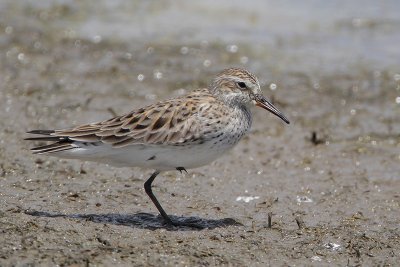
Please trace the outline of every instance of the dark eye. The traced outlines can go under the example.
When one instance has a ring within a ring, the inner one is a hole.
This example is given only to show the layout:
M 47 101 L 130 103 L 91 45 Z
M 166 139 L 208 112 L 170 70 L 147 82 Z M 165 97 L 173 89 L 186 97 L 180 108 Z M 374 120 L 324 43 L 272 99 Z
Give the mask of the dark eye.
M 237 84 L 239 88 L 243 89 L 247 88 L 245 83 L 243 82 L 238 82 Z

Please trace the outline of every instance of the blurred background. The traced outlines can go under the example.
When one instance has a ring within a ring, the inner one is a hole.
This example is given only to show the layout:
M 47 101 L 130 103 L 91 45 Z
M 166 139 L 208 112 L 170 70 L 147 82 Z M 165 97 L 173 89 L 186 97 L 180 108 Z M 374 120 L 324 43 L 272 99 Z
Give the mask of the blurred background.
M 148 260 L 143 253 L 147 243 L 164 238 L 178 248 L 157 247 L 159 252 L 176 258 L 162 257 L 162 263 L 174 265 L 177 258 L 189 264 L 200 264 L 194 252 L 215 245 L 215 249 L 204 262 L 211 265 L 223 262 L 240 265 L 255 261 L 279 265 L 297 263 L 302 266 L 314 262 L 349 264 L 383 265 L 393 263 L 400 250 L 398 226 L 400 213 L 400 2 L 364 0 L 348 1 L 296 0 L 274 1 L 118 1 L 83 1 L 71 0 L 49 1 L 26 1 L 0 0 L 0 206 L 3 211 L 12 211 L 0 215 L 2 222 L 15 229 L 33 221 L 37 226 L 27 226 L 20 232 L 11 230 L 2 235 L 7 245 L 1 252 L 7 263 L 15 262 L 22 254 L 44 255 L 42 263 L 52 258 L 64 263 L 89 259 L 102 264 L 131 261 L 140 264 Z M 190 171 L 185 179 L 173 172 L 156 181 L 159 198 L 170 214 L 199 216 L 203 218 L 235 217 L 249 228 L 261 229 L 269 210 L 274 213 L 274 226 L 279 238 L 268 232 L 246 232 L 243 238 L 236 229 L 218 229 L 238 242 L 223 243 L 224 237 L 213 238 L 214 232 L 204 232 L 205 243 L 195 244 L 188 241 L 198 236 L 190 232 L 163 237 L 154 232 L 147 235 L 135 228 L 120 228 L 112 223 L 94 229 L 92 224 L 77 226 L 72 219 L 33 218 L 20 211 L 28 208 L 65 214 L 88 213 L 108 213 L 125 214 L 153 210 L 142 188 L 142 182 L 149 174 L 149 170 L 115 169 L 106 166 L 30 155 L 29 144 L 21 142 L 27 130 L 42 128 L 59 128 L 106 119 L 159 100 L 184 94 L 193 89 L 207 85 L 214 75 L 226 67 L 244 67 L 258 76 L 265 93 L 291 120 L 289 127 L 261 110 L 255 110 L 252 132 L 227 156 L 206 167 Z M 82 231 L 89 236 L 105 235 L 111 246 L 121 247 L 122 253 L 99 253 L 97 258 L 88 252 L 86 246 L 97 251 L 97 243 L 81 236 Z M 42 247 L 65 249 L 62 234 L 69 232 L 70 244 L 87 244 L 72 246 L 71 252 L 64 254 L 40 248 L 37 238 L 42 239 Z M 307 235 L 298 234 L 295 219 L 299 216 L 308 229 Z M 20 236 L 26 238 L 33 232 L 37 241 L 21 245 Z M 126 247 L 135 248 L 136 254 L 122 257 Z M 43 230 L 43 224 L 56 229 L 50 234 Z M 155 253 L 150 256 L 158 266 L 160 256 Z M 113 236 L 119 231 L 127 231 L 121 236 Z M 362 237 L 360 233 L 367 233 L 369 239 Z M 191 251 L 181 252 L 187 247 L 192 247 Z
M 190 3 L 183 1 L 110 1 L 85 2 L 73 1 L 10 1 L 4 0 L 0 3 L 2 94 L 3 108 L 20 114 L 24 109 L 32 119 L 48 121 L 48 114 L 60 112 L 70 104 L 79 107 L 114 107 L 118 113 L 125 112 L 132 106 L 123 107 L 117 98 L 130 97 L 133 102 L 145 99 L 153 100 L 181 94 L 196 87 L 206 85 L 214 73 L 231 66 L 241 66 L 249 69 L 258 76 L 269 96 L 279 101 L 295 123 L 303 123 L 310 118 L 322 128 L 333 123 L 338 125 L 331 130 L 353 135 L 372 130 L 377 134 L 399 126 L 393 125 L 392 121 L 399 113 L 400 100 L 399 83 L 400 79 L 399 66 L 400 51 L 399 16 L 400 10 L 398 1 L 335 1 L 328 3 L 324 1 L 249 1 L 205 1 Z M 7 93 L 33 99 L 42 98 L 42 109 L 34 108 L 21 101 L 22 109 L 13 100 L 7 101 Z M 358 125 L 357 130 L 345 128 L 352 121 Z M 64 122 L 60 121 L 57 127 L 65 127 Z

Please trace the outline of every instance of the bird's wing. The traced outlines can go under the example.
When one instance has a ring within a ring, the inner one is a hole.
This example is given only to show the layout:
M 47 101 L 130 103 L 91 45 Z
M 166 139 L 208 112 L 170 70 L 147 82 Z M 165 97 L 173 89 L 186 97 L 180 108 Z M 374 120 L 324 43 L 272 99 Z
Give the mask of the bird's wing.
M 60 149 L 64 150 L 71 149 L 71 143 L 78 142 L 96 143 L 100 142 L 112 145 L 114 147 L 122 147 L 134 144 L 182 145 L 193 142 L 201 142 L 202 135 L 209 126 L 204 123 L 205 113 L 212 108 L 213 104 L 217 100 L 209 93 L 207 89 L 203 89 L 195 91 L 188 95 L 178 98 L 162 101 L 146 107 L 135 110 L 122 116 L 118 116 L 105 121 L 83 125 L 74 128 L 61 130 L 36 130 L 28 133 L 46 135 L 41 137 L 27 138 L 29 140 L 55 141 L 55 143 L 32 149 L 44 153 L 48 153 Z

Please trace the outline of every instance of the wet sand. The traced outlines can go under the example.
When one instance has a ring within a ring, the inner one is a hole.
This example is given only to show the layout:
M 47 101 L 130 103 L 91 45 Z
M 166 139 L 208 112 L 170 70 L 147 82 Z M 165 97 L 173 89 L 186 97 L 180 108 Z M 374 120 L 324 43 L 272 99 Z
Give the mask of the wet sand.
M 127 26 L 118 32 L 127 36 L 113 36 L 112 28 L 100 27 L 109 23 L 122 27 L 124 19 L 117 20 L 104 7 L 80 6 L 73 2 L 57 5 L 47 4 L 32 6 L 5 1 L 0 7 L 0 243 L 0 265 L 79 266 L 194 266 L 198 265 L 259 266 L 311 266 L 332 265 L 395 266 L 399 261 L 400 239 L 400 68 L 395 59 L 399 52 L 392 43 L 399 35 L 399 20 L 391 18 L 391 5 L 380 7 L 383 16 L 377 18 L 369 8 L 358 18 L 348 10 L 343 17 L 332 16 L 318 24 L 309 22 L 276 30 L 262 28 L 263 22 L 256 10 L 245 10 L 246 18 L 231 29 L 224 22 L 213 32 L 202 29 L 190 36 L 152 31 L 147 20 L 142 30 L 130 31 Z M 261 109 L 255 109 L 252 131 L 229 153 L 208 166 L 190 170 L 188 174 L 176 172 L 163 173 L 154 181 L 154 192 L 168 213 L 178 220 L 195 221 L 206 229 L 165 226 L 143 188 L 143 184 L 152 171 L 135 168 L 116 168 L 105 165 L 33 155 L 28 151 L 32 144 L 22 141 L 28 130 L 40 128 L 61 128 L 104 119 L 159 100 L 182 94 L 207 83 L 215 73 L 228 66 L 247 67 L 259 77 L 265 92 L 291 120 L 289 127 Z M 180 11 L 175 4 L 168 8 L 153 3 L 144 8 L 156 21 Z M 104 24 L 87 23 L 92 8 L 108 21 Z M 217 10 L 240 14 L 240 8 L 217 6 Z M 247 22 L 257 31 L 238 33 L 235 29 L 244 29 Z M 324 17 L 326 10 L 322 7 L 318 16 Z M 189 21 L 188 28 L 196 29 L 196 24 Z M 194 11 L 186 5 L 187 17 Z M 271 3 L 273 11 L 284 12 Z M 295 11 L 289 9 L 286 20 Z

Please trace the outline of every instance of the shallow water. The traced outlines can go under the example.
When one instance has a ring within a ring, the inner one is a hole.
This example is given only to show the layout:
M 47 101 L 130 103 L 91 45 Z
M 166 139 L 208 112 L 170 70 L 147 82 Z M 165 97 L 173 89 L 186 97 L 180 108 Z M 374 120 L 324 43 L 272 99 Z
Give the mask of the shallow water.
M 203 1 L 194 3 L 185 1 L 146 1 L 142 2 L 98 1 L 94 4 L 71 1 L 4 1 L 0 2 L 0 210 L 1 238 L 0 265 L 19 263 L 43 265 L 95 264 L 100 265 L 121 264 L 182 266 L 187 265 L 291 265 L 334 264 L 393 265 L 398 262 L 400 247 L 399 219 L 400 209 L 400 64 L 400 10 L 399 1 L 250 1 Z M 289 127 L 261 110 L 254 110 L 254 123 L 251 133 L 230 153 L 209 166 L 189 171 L 188 176 L 172 172 L 161 175 L 154 183 L 154 190 L 166 210 L 180 221 L 195 221 L 209 228 L 203 231 L 166 227 L 160 222 L 155 209 L 141 186 L 151 171 L 127 168 L 117 169 L 104 165 L 32 155 L 23 141 L 25 131 L 38 128 L 61 128 L 103 119 L 161 99 L 182 94 L 200 86 L 205 86 L 215 73 L 228 66 L 240 66 L 250 69 L 258 76 L 266 94 L 292 121 Z M 272 215 L 272 228 L 267 224 Z

